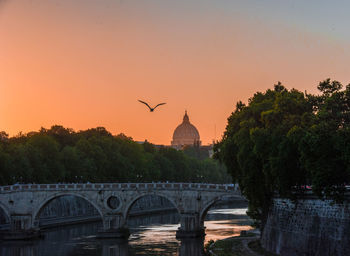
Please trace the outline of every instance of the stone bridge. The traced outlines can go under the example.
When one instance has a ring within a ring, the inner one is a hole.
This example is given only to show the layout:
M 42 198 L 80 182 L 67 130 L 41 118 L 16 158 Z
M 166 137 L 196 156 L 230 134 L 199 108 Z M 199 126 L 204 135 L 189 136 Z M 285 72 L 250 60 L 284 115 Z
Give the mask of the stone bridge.
M 163 197 L 169 200 L 179 212 L 180 216 L 180 226 L 177 232 L 177 237 L 198 237 L 204 235 L 204 219 L 209 208 L 216 202 L 225 197 L 235 197 L 242 199 L 241 194 L 237 185 L 202 184 L 190 183 L 105 183 L 101 184 L 95 183 L 91 184 L 32 184 L 4 186 L 0 187 L 0 206 L 9 220 L 10 226 L 10 230 L 3 232 L 2 239 L 14 239 L 27 238 L 39 234 L 39 221 L 40 213 L 46 205 L 56 198 L 67 195 L 76 196 L 84 199 L 94 206 L 99 213 L 103 223 L 103 228 L 98 234 L 99 237 L 110 237 L 119 238 L 128 237 L 129 232 L 126 223 L 130 209 L 135 202 L 140 198 L 147 195 L 155 195 Z

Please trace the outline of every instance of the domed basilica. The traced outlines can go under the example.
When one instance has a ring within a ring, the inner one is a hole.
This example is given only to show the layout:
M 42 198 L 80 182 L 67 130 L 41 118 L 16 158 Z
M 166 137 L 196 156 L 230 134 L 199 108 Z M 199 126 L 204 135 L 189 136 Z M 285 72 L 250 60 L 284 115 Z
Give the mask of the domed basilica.
M 173 140 L 171 141 L 171 145 L 173 148 L 180 149 L 187 145 L 196 145 L 200 146 L 201 145 L 200 136 L 198 131 L 196 127 L 190 123 L 189 118 L 186 110 L 184 117 L 183 116 L 183 121 L 175 130 L 173 134 Z

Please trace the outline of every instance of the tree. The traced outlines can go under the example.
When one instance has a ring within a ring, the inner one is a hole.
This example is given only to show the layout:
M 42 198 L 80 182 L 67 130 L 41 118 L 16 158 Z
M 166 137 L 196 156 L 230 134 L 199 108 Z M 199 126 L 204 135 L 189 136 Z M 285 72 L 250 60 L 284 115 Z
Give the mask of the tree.
M 61 182 L 64 181 L 64 167 L 61 161 L 61 155 L 59 149 L 59 144 L 50 136 L 45 134 L 45 135 L 36 134 L 30 137 L 29 137 L 25 145 L 26 154 L 27 156 L 33 171 L 33 176 L 41 183 L 45 183 L 57 181 Z
M 346 86 L 345 90 L 342 90 L 343 86 L 341 83 L 328 79 L 319 83 L 318 89 L 323 93 L 321 95 L 308 97 L 314 102 L 315 116 L 315 120 L 312 124 L 303 138 L 299 147 L 302 162 L 305 167 L 306 171 L 311 178 L 313 186 L 313 191 L 321 198 L 327 197 L 342 202 L 345 191 L 345 184 L 350 182 L 349 146 L 350 138 L 350 85 Z
M 248 105 L 238 102 L 235 110 L 228 119 L 228 124 L 222 140 L 215 147 L 215 157 L 225 163 L 234 180 L 238 182 L 243 194 L 247 197 L 249 204 L 248 214 L 257 221 L 258 225 L 263 229 L 272 200 L 275 193 L 295 200 L 311 182 L 314 193 L 323 198 L 341 199 L 345 188 L 345 183 L 349 182 L 350 168 L 349 162 L 350 122 L 350 85 L 342 92 L 342 86 L 339 82 L 328 79 L 319 84 L 318 88 L 322 95 L 315 95 L 305 94 L 294 89 L 288 90 L 280 83 L 276 84 L 273 90 L 268 90 L 264 93 L 255 93 L 253 97 L 249 99 Z
M 27 183 L 85 182 L 140 182 L 163 181 L 175 181 L 184 182 L 188 181 L 227 182 L 222 173 L 226 170 L 210 162 L 203 161 L 187 156 L 183 152 L 164 147 L 160 149 L 147 142 L 140 144 L 133 141 L 131 137 L 121 134 L 114 136 L 103 127 L 99 127 L 77 132 L 59 125 L 54 125 L 49 129 L 41 128 L 38 132 L 34 131 L 26 134 L 21 133 L 14 137 L 9 138 L 5 132 L 0 133 L 0 184 Z

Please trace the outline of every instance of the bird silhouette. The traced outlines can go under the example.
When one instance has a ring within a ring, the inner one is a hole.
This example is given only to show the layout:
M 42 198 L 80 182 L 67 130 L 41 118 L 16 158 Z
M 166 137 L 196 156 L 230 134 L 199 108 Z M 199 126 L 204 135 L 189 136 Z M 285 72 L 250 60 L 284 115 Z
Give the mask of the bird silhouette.
M 148 103 L 144 102 L 145 101 L 137 100 L 140 102 L 144 104 L 149 108 L 150 112 L 153 112 L 158 106 L 166 104 L 167 103 L 161 103 L 157 104 L 154 108 L 150 107 Z

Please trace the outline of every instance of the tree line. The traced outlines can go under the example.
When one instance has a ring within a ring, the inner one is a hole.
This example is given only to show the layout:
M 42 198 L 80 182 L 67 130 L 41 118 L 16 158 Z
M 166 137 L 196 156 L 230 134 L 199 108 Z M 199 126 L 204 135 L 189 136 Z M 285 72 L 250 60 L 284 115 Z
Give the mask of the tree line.
M 346 186 L 350 181 L 350 84 L 345 87 L 339 82 L 328 79 L 319 83 L 318 87 L 319 93 L 315 95 L 293 89 L 288 90 L 280 82 L 264 93 L 258 92 L 245 104 L 238 102 L 234 111 L 228 119 L 228 123 L 222 139 L 215 147 L 215 157 L 225 163 L 234 180 L 238 182 L 243 193 L 247 197 L 249 204 L 248 214 L 263 228 L 273 197 L 276 193 L 280 196 L 296 200 L 300 197 L 311 187 L 314 194 L 323 199 L 328 198 L 339 202 L 343 202 Z
M 105 182 L 196 182 L 227 183 L 230 179 L 225 167 L 217 161 L 207 157 L 203 158 L 194 157 L 196 152 L 200 152 L 199 148 L 189 148 L 184 151 L 180 151 L 164 146 L 156 146 L 146 141 L 141 144 L 122 134 L 114 136 L 104 128 L 100 127 L 77 132 L 56 124 L 49 129 L 42 128 L 37 132 L 32 132 L 11 137 L 4 132 L 0 132 L 0 185 L 20 183 L 50 183 Z

